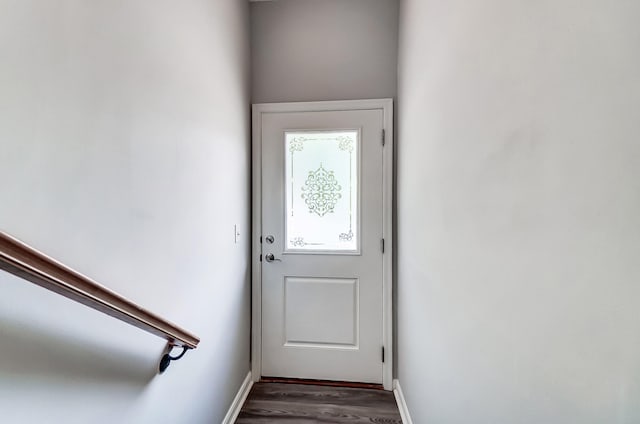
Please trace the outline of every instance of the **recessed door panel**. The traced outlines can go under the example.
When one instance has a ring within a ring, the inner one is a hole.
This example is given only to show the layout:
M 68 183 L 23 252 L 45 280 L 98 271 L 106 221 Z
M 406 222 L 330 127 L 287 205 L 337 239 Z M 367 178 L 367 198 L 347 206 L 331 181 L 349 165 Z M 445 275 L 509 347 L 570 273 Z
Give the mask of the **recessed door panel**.
M 285 277 L 284 301 L 285 309 L 284 321 L 285 327 L 285 346 L 292 347 L 343 348 L 347 347 L 358 348 L 359 312 L 358 280 L 351 278 Z

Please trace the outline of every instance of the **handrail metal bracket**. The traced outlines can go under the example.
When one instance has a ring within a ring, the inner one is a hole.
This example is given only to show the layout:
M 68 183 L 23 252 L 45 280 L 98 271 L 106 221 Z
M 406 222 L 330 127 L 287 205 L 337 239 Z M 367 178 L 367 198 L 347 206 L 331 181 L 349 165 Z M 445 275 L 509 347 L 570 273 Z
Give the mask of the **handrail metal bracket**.
M 159 372 L 162 373 L 168 368 L 172 360 L 173 361 L 178 360 L 184 356 L 187 351 L 192 349 L 186 346 L 181 346 L 183 347 L 183 351 L 178 355 L 174 357 L 170 355 L 171 351 L 172 350 L 174 346 L 171 346 L 169 352 L 165 353 L 161 359 L 160 361 L 159 368 Z

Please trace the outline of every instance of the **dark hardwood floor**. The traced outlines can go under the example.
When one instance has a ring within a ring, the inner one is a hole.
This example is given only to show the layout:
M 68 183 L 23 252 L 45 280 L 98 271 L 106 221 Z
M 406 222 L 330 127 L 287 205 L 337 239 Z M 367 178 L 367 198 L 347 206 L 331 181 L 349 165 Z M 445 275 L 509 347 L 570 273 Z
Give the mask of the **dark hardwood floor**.
M 319 423 L 330 423 L 334 424 L 351 423 L 402 424 L 401 418 L 392 392 L 372 389 L 349 388 L 281 383 L 267 383 L 261 382 L 254 385 L 237 419 L 235 424 L 261 424 L 294 423 L 304 424 Z

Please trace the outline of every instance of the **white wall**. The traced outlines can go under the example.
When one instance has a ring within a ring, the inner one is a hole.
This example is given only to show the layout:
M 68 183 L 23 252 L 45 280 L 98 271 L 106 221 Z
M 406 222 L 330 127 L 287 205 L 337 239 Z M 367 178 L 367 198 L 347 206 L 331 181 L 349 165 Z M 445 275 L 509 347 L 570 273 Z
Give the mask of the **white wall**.
M 201 346 L 175 363 L 161 377 L 154 374 L 165 343 L 160 339 L 4 273 L 0 273 L 0 409 L 3 422 L 36 423 L 219 423 L 249 369 L 249 127 L 248 4 L 237 0 L 144 1 L 134 0 L 105 2 L 25 0 L 0 0 L 0 228 L 14 235 L 202 337 Z M 240 243 L 234 244 L 233 224 L 239 224 Z
M 640 25 L 640 3 L 627 1 L 523 1 L 403 0 L 400 15 L 399 114 L 399 377 L 415 423 L 640 423 L 640 165 Z
M 272 102 L 342 100 L 372 98 L 393 98 L 396 94 L 398 2 L 394 0 L 279 0 L 251 2 L 252 103 Z

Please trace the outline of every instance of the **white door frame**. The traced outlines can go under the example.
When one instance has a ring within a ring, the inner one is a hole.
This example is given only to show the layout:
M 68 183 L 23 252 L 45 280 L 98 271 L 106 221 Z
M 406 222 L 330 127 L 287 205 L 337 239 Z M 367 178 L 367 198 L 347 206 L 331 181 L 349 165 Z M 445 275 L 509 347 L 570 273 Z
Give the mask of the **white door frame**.
M 253 382 L 259 381 L 262 374 L 262 281 L 260 256 L 262 252 L 262 246 L 260 240 L 262 229 L 261 217 L 262 213 L 262 148 L 261 130 L 263 114 L 275 113 L 326 111 L 344 111 L 382 109 L 384 118 L 383 181 L 383 232 L 384 244 L 383 267 L 383 340 L 384 346 L 383 385 L 386 390 L 392 390 L 393 352 L 392 278 L 393 254 L 392 212 L 393 192 L 393 99 L 371 99 L 365 100 L 254 104 L 252 110 L 252 262 L 252 338 L 251 369 Z

